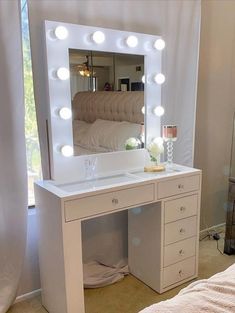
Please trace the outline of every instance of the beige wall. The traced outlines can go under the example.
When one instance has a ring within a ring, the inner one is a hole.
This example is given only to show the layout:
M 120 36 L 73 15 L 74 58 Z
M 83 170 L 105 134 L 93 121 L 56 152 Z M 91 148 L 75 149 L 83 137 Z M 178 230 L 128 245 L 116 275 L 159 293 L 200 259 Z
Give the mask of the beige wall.
M 196 128 L 195 149 L 195 166 L 203 170 L 202 200 L 201 221 L 201 228 L 203 229 L 221 223 L 225 221 L 225 210 L 227 197 L 229 168 L 232 136 L 232 123 L 233 113 L 235 109 L 235 1 L 231 0 L 202 0 L 202 12 L 201 33 L 199 75 Z

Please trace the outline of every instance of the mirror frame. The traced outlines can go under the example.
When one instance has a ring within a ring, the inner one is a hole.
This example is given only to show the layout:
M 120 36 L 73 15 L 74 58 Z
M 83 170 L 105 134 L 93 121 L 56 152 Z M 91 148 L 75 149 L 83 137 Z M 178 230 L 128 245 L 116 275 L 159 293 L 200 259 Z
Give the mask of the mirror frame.
M 62 67 L 69 70 L 69 49 L 73 49 L 99 51 L 128 54 L 143 55 L 144 59 L 145 83 L 144 93 L 145 117 L 145 140 L 147 145 L 154 137 L 160 136 L 160 117 L 156 116 L 153 111 L 156 106 L 161 105 L 161 84 L 157 84 L 154 79 L 155 75 L 161 73 L 161 59 L 162 51 L 157 50 L 154 46 L 155 41 L 162 37 L 153 35 L 126 31 L 122 31 L 104 28 L 65 23 L 53 21 L 45 21 L 45 53 L 48 99 L 49 106 L 48 111 L 48 126 L 49 148 L 51 171 L 53 179 L 59 179 L 68 176 L 68 161 L 75 165 L 78 159 L 85 156 L 75 156 L 65 157 L 61 152 L 61 148 L 65 145 L 73 147 L 73 141 L 72 118 L 65 120 L 60 117 L 59 110 L 64 107 L 72 110 L 70 87 L 70 79 L 60 80 L 57 74 L 57 70 Z M 56 35 L 55 31 L 58 26 L 64 26 L 67 30 L 68 36 L 64 39 L 59 39 Z M 101 31 L 105 36 L 104 42 L 98 44 L 92 40 L 92 34 L 97 31 Z M 127 36 L 134 36 L 138 38 L 138 43 L 136 47 L 129 47 L 126 43 Z M 120 156 L 127 153 L 132 153 L 133 156 L 134 151 L 121 151 L 119 152 L 107 152 L 103 154 L 120 154 Z

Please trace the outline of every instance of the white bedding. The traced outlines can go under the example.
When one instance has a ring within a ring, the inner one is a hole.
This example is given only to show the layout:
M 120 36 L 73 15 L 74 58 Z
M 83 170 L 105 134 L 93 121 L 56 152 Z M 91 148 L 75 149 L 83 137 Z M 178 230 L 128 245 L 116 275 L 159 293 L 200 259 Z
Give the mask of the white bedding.
M 181 290 L 178 295 L 171 299 L 154 304 L 147 308 L 146 308 L 138 313 L 235 313 L 235 264 L 234 264 L 223 272 L 217 274 L 208 279 L 199 280 L 191 284 L 187 287 Z
M 98 119 L 93 123 L 87 123 L 83 121 L 77 120 L 73 120 L 73 133 L 74 143 L 75 155 L 89 154 L 116 151 L 125 150 L 125 143 L 128 138 L 133 137 L 139 137 L 141 130 L 141 125 L 139 124 L 127 122 L 121 122 L 105 120 Z

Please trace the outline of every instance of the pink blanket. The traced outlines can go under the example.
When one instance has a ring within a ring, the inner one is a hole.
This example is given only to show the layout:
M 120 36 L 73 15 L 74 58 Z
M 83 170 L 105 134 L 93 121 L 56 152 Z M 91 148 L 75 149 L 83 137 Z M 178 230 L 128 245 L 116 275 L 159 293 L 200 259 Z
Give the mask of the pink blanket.
M 154 304 L 147 308 L 146 308 L 138 313 L 235 313 L 235 263 L 225 271 L 216 274 L 210 278 L 196 281 L 192 283 L 187 287 L 181 290 L 178 295 L 171 299 Z

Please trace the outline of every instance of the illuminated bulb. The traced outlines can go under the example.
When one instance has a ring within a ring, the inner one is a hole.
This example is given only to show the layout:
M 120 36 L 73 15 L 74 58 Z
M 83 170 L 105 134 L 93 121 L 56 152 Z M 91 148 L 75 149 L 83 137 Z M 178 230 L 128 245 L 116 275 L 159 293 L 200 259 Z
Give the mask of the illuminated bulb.
M 165 47 L 165 41 L 162 39 L 157 39 L 154 43 L 154 47 L 158 50 L 160 51 L 164 49 Z
M 145 106 L 143 106 L 141 110 L 142 113 L 145 114 Z
M 104 33 L 100 31 L 97 31 L 92 34 L 92 38 L 95 43 L 100 44 L 104 42 L 105 38 L 105 37 Z
M 143 81 L 141 82 L 145 84 L 145 75 L 143 75 L 141 80 Z
M 160 73 L 154 76 L 155 83 L 156 82 L 158 84 L 163 84 L 165 81 L 165 76 L 161 73 Z
M 155 115 L 160 117 L 161 116 L 163 115 L 165 111 L 163 107 L 159 105 L 160 106 L 155 107 L 154 109 L 154 113 Z
M 136 36 L 130 35 L 132 36 L 128 36 L 126 40 L 126 44 L 130 47 L 133 48 L 137 46 L 138 44 L 138 38 Z
M 65 145 L 61 147 L 61 151 L 62 155 L 66 157 L 70 157 L 73 156 L 74 150 L 73 152 L 73 147 L 68 145 Z
M 62 67 L 58 69 L 56 73 L 57 73 L 58 78 L 62 80 L 66 80 L 70 77 L 70 73 L 68 69 L 63 67 Z
M 64 107 L 59 110 L 59 114 L 62 119 L 67 120 L 71 118 L 72 114 L 71 109 Z
M 68 32 L 67 28 L 66 28 L 63 26 L 57 26 L 54 31 L 55 35 L 59 40 L 63 40 L 67 38 L 68 36 Z

